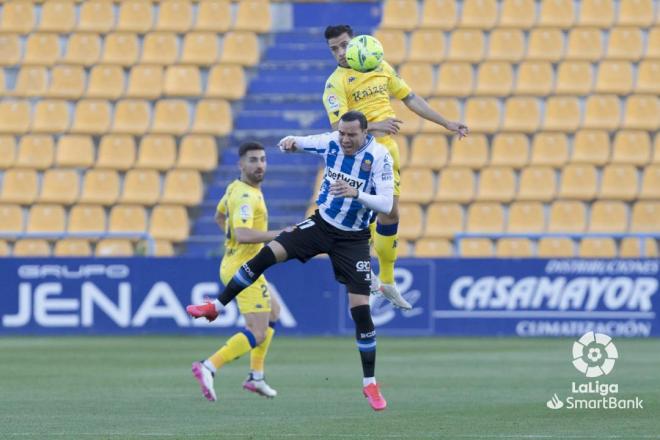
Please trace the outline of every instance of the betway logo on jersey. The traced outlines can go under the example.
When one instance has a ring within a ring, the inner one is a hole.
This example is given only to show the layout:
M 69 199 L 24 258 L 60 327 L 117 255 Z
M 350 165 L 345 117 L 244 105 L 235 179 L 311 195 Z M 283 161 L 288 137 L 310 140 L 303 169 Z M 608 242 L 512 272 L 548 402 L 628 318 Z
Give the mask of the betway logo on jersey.
M 326 168 L 326 172 L 325 177 L 331 180 L 342 180 L 348 183 L 351 187 L 359 189 L 364 185 L 364 181 L 355 178 L 340 171 L 333 170 L 332 168 Z

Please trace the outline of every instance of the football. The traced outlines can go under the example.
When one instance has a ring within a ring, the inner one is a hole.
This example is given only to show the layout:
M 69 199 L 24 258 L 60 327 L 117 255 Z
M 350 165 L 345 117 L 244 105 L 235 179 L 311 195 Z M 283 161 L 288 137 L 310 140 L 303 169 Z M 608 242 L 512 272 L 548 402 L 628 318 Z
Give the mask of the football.
M 351 39 L 347 47 L 346 54 L 346 59 L 349 66 L 353 69 L 360 72 L 367 72 L 373 70 L 379 66 L 384 56 L 382 45 L 376 38 L 368 35 L 360 35 Z

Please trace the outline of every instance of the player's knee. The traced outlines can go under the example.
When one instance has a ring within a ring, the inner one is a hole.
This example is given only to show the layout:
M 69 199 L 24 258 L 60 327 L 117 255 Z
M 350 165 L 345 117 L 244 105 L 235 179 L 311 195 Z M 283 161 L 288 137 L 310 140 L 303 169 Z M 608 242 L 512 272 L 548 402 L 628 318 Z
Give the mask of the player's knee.
M 256 343 L 257 346 L 261 344 L 265 339 L 266 335 L 265 329 L 262 329 L 255 326 L 248 326 L 248 330 L 252 333 L 255 339 Z
M 272 322 L 276 322 L 279 318 L 281 309 L 279 303 L 275 302 L 274 300 L 271 304 L 271 309 L 269 317 L 269 321 Z
M 277 263 L 285 261 L 287 258 L 287 253 L 285 248 L 277 241 L 274 240 L 269 242 L 266 246 L 272 251 Z

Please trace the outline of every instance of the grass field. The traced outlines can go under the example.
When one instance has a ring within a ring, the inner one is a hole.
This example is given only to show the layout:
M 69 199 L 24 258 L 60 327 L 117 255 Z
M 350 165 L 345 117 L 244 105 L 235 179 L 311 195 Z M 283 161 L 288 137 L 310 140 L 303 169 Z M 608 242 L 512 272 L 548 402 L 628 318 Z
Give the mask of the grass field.
M 556 392 L 562 400 L 569 393 L 572 381 L 585 382 L 570 363 L 572 340 L 396 338 L 379 337 L 377 376 L 390 407 L 380 414 L 372 411 L 362 396 L 359 360 L 352 338 L 275 338 L 267 364 L 267 377 L 280 395 L 271 401 L 243 391 L 240 385 L 247 371 L 247 359 L 242 359 L 226 367 L 215 381 L 219 400 L 215 405 L 204 400 L 190 373 L 190 363 L 213 351 L 223 338 L 195 337 L 64 337 L 56 338 L 0 338 L 0 438 L 61 438 L 119 438 L 351 439 L 660 439 L 660 340 L 616 340 L 620 355 L 613 372 L 602 382 L 619 383 L 619 398 L 637 395 L 644 400 L 644 410 L 549 410 L 544 403 Z

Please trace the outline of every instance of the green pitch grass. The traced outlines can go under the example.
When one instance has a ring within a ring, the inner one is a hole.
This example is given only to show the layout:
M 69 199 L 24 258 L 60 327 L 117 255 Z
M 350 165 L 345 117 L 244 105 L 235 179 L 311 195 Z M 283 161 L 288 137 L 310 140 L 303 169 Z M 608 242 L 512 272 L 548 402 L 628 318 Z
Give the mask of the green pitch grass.
M 643 399 L 644 410 L 550 410 L 545 405 L 555 392 L 564 401 L 573 381 L 586 382 L 570 363 L 572 340 L 396 338 L 379 337 L 377 376 L 390 406 L 382 413 L 373 412 L 361 394 L 361 370 L 353 339 L 347 338 L 275 338 L 267 363 L 267 379 L 280 392 L 276 399 L 268 400 L 242 390 L 241 384 L 249 367 L 245 358 L 226 366 L 215 380 L 219 401 L 211 404 L 204 399 L 190 373 L 190 363 L 211 353 L 225 338 L 195 337 L 120 337 L 0 338 L 0 439 L 122 439 L 126 438 L 237 439 L 660 439 L 660 340 L 616 340 L 620 355 L 612 374 L 600 381 L 619 384 L 619 397 L 630 398 L 636 395 Z

